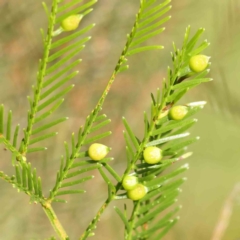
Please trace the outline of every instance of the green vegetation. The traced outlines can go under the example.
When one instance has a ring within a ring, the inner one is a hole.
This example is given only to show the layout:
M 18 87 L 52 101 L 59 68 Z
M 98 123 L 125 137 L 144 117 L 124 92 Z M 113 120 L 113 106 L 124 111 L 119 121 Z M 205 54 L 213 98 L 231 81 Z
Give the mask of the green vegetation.
M 209 239 L 214 229 L 223 201 L 238 180 L 236 159 L 239 154 L 237 145 L 238 133 L 233 123 L 225 124 L 227 116 L 237 120 L 236 105 L 238 100 L 232 101 L 238 84 L 232 79 L 236 70 L 224 76 L 232 62 L 237 59 L 237 54 L 224 63 L 220 50 L 218 57 L 214 50 L 217 44 L 214 38 L 210 37 L 213 50 L 204 50 L 210 44 L 200 38 L 205 29 L 196 30 L 196 17 L 192 20 L 190 12 L 198 12 L 186 8 L 189 17 L 186 24 L 173 20 L 179 16 L 181 11 L 171 10 L 172 21 L 168 15 L 171 8 L 168 1 L 143 0 L 137 11 L 137 3 L 111 1 L 108 6 L 95 5 L 96 1 L 61 1 L 53 0 L 43 4 L 49 23 L 41 22 L 40 26 L 47 26 L 42 29 L 43 50 L 39 47 L 41 43 L 36 42 L 38 57 L 32 53 L 26 56 L 27 61 L 19 61 L 18 49 L 30 49 L 28 44 L 19 44 L 20 39 L 16 37 L 7 23 L 2 25 L 3 47 L 8 42 L 9 48 L 3 48 L 6 52 L 0 71 L 2 77 L 1 100 L 5 105 L 0 107 L 0 143 L 2 147 L 1 157 L 2 199 L 3 211 L 1 219 L 8 227 L 1 230 L 1 238 L 6 239 L 15 239 L 19 235 L 23 239 L 31 239 L 48 238 L 53 235 L 62 239 L 85 239 L 96 234 L 95 239 L 124 239 L 141 239 L 196 239 L 194 226 L 201 223 L 202 236 L 197 235 L 198 239 Z M 189 66 L 189 60 L 203 51 L 208 55 L 212 55 L 213 69 L 212 77 L 220 76 L 223 82 L 234 83 L 234 87 L 224 88 L 218 83 L 204 84 L 210 80 L 209 69 L 192 72 Z M 145 161 L 144 150 L 156 147 L 161 150 L 161 158 L 152 162 Z M 188 112 L 178 119 L 169 118 L 170 112 L 178 101 Z M 193 117 L 205 104 L 202 99 L 210 102 L 207 110 L 198 117 L 202 120 L 190 135 L 188 131 L 197 121 Z M 90 148 L 97 142 L 107 150 L 99 157 L 91 156 Z M 70 16 L 81 16 L 80 21 L 72 28 L 63 23 Z M 124 188 L 125 178 L 133 176 L 137 178 L 137 184 L 131 189 Z M 226 232 L 226 239 L 238 237 L 232 222 Z M 200 8 L 202 2 L 195 4 L 196 9 L 204 9 L 205 19 L 209 20 L 207 13 L 213 4 Z M 187 175 L 190 181 L 183 185 L 184 192 L 176 205 L 181 183 L 185 183 Z M 195 156 L 191 158 L 191 171 L 184 172 L 189 168 L 184 159 L 190 156 L 193 150 Z M 197 140 L 195 133 L 205 140 L 190 147 L 191 153 L 185 148 Z M 37 72 L 37 79 L 34 83 L 35 63 L 43 51 Z M 132 16 L 138 12 L 133 27 L 119 25 L 133 22 Z M 230 36 L 237 17 L 232 13 L 231 20 Z M 176 39 L 172 52 L 172 60 L 169 56 L 170 43 Z M 32 85 L 32 93 L 28 98 L 28 106 L 23 97 L 31 91 L 28 87 Z M 121 235 L 115 236 L 120 224 L 123 226 Z M 32 6 L 28 5 L 25 18 L 30 18 L 29 13 Z M 32 15 L 34 30 L 38 24 L 36 18 Z M 122 114 L 126 116 L 121 124 L 117 121 Z M 17 63 L 8 61 L 11 57 L 11 50 Z M 218 62 L 222 65 L 220 73 L 216 74 Z M 21 193 L 26 193 L 32 205 L 26 204 L 26 196 Z M 106 81 L 112 68 L 114 70 L 108 83 Z M 125 126 L 123 137 L 117 132 Z M 125 30 L 129 33 L 124 47 Z M 184 36 L 184 29 L 190 22 L 194 30 L 188 26 Z M 232 50 L 236 46 L 234 42 L 228 43 Z M 235 11 L 234 4 L 230 2 L 231 12 Z M 209 26 L 209 22 L 202 22 L 200 26 Z M 29 31 L 25 38 L 33 40 Z M 103 217 L 111 212 L 111 216 L 108 220 Z M 92 22 L 101 23 L 95 29 Z M 141 121 L 141 111 L 147 109 Z M 109 148 L 104 145 L 111 146 L 112 150 L 107 158 Z M 46 215 L 52 224 L 55 234 L 47 220 Z M 177 214 L 183 219 L 173 228 L 179 219 Z M 98 211 L 96 206 L 104 202 Z M 31 70 L 26 71 L 26 66 L 31 66 Z M 170 30 L 163 33 L 165 26 Z M 166 64 L 171 66 L 165 72 Z M 114 214 L 112 202 L 116 206 Z M 212 30 L 205 33 L 211 36 Z M 129 13 L 120 10 L 129 9 Z M 24 14 L 18 14 L 21 20 Z M 11 39 L 15 39 L 15 48 Z M 22 194 L 16 195 L 16 189 Z M 45 211 L 46 217 L 39 211 Z M 28 110 L 27 118 L 23 117 Z M 147 97 L 152 91 L 151 98 Z M 26 215 L 25 220 L 19 221 Z M 206 206 L 213 206 L 209 210 Z M 91 13 L 93 5 L 95 10 Z M 236 208 L 234 214 L 240 209 Z

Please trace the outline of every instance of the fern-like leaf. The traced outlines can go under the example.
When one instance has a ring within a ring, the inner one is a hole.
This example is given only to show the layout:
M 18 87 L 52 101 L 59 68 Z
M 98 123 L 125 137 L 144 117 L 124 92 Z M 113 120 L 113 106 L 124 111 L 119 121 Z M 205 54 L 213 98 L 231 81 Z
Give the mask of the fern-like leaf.
M 89 163 L 94 164 L 91 162 L 87 162 L 90 160 L 85 160 L 79 163 L 73 163 L 75 158 L 81 154 L 79 152 L 82 145 L 87 145 L 98 141 L 112 133 L 109 131 L 91 136 L 87 136 L 96 130 L 98 130 L 108 123 L 108 120 L 94 126 L 94 124 L 103 116 L 99 116 L 99 113 L 110 88 L 115 78 L 116 74 L 128 68 L 126 64 L 127 60 L 126 57 L 134 54 L 140 52 L 153 49 L 162 49 L 162 46 L 140 46 L 143 44 L 150 38 L 155 36 L 162 32 L 165 29 L 158 29 L 160 25 L 161 25 L 171 18 L 169 17 L 162 19 L 162 16 L 172 7 L 168 6 L 170 1 L 168 0 L 161 4 L 155 4 L 155 1 L 141 1 L 139 12 L 137 16 L 132 30 L 128 38 L 124 49 L 108 85 L 94 110 L 87 118 L 83 130 L 78 137 L 78 141 L 70 157 L 66 159 L 63 174 L 59 173 L 57 179 L 56 184 L 51 193 L 51 199 L 53 199 L 61 184 L 64 179 L 79 175 L 82 171 L 86 171 L 102 167 L 102 164 L 96 164 L 84 170 L 80 168 L 80 169 L 72 173 L 67 173 L 72 167 L 80 166 L 83 164 Z M 106 163 L 106 158 L 101 161 L 108 172 L 119 182 L 120 178 L 116 172 Z M 75 36 L 74 33 L 73 35 L 52 44 L 52 49 L 59 46 Z M 62 8 L 59 11 L 65 10 L 69 7 L 74 5 L 75 1 Z M 132 138 L 133 143 L 137 148 L 138 146 L 137 140 Z M 67 14 L 63 15 L 56 22 L 60 22 L 63 18 L 68 16 Z M 89 31 L 88 27 L 82 31 Z M 96 1 L 90 1 L 89 4 L 92 4 Z M 105 177 L 102 170 L 100 170 L 101 174 Z M 133 151 L 129 146 L 129 152 Z M 129 135 L 131 139 L 131 133 L 128 131 Z M 72 13 L 77 11 L 77 7 Z M 127 127 L 127 123 L 125 120 L 125 124 Z M 93 26 L 89 26 L 90 29 Z
M 161 239 L 179 219 L 173 216 L 181 208 L 178 207 L 159 219 L 159 214 L 166 210 L 177 201 L 177 197 L 180 192 L 179 188 L 186 179 L 177 177 L 188 169 L 188 163 L 164 175 L 164 171 L 174 163 L 189 157 L 192 153 L 186 151 L 187 147 L 200 138 L 194 137 L 188 138 L 189 134 L 185 132 L 198 121 L 191 117 L 204 107 L 205 102 L 198 102 L 186 104 L 189 113 L 181 120 L 170 120 L 167 116 L 167 112 L 189 89 L 202 83 L 210 81 L 206 76 L 210 69 L 208 69 L 198 74 L 192 72 L 188 65 L 190 57 L 199 53 L 209 45 L 205 40 L 199 47 L 194 48 L 204 29 L 200 29 L 189 41 L 190 28 L 187 28 L 182 49 L 180 51 L 173 43 L 174 51 L 172 55 L 173 65 L 173 69 L 168 68 L 168 78 L 163 83 L 163 88 L 161 94 L 158 90 L 156 96 L 152 95 L 152 113 L 150 119 L 144 113 L 144 119 L 145 131 L 143 140 L 141 141 L 135 136 L 128 123 L 124 120 L 126 131 L 124 135 L 126 141 L 127 151 L 128 166 L 124 176 L 130 173 L 134 174 L 138 177 L 139 181 L 147 187 L 148 191 L 145 197 L 133 203 L 134 205 L 130 219 L 118 209 L 116 210 L 125 225 L 125 239 Z M 159 163 L 153 164 L 149 164 L 144 161 L 143 154 L 143 149 L 150 146 L 156 146 L 162 149 L 163 158 Z M 126 196 L 123 192 L 117 199 Z M 149 1 L 149 6 L 153 1 Z
M 54 188 L 51 190 L 49 198 L 54 201 L 56 196 L 58 196 L 61 188 L 74 187 L 79 184 L 83 182 L 87 181 L 93 178 L 92 174 L 86 177 L 87 176 L 81 175 L 93 170 L 98 169 L 103 177 L 103 179 L 107 182 L 109 186 L 113 187 L 112 183 L 106 175 L 101 168 L 104 166 L 109 173 L 115 178 L 119 181 L 121 179 L 118 175 L 108 164 L 109 160 L 110 161 L 114 159 L 110 157 L 103 158 L 100 162 L 92 160 L 89 156 L 87 151 L 80 152 L 81 146 L 91 144 L 101 139 L 110 135 L 111 134 L 110 130 L 102 134 L 95 133 L 97 132 L 106 126 L 111 122 L 105 114 L 97 116 L 94 111 L 87 117 L 84 127 L 80 128 L 76 142 L 75 136 L 76 135 L 72 134 L 71 150 L 68 145 L 65 141 L 65 157 L 66 158 L 62 157 L 61 162 L 60 170 L 59 170 Z M 73 192 L 73 189 L 64 191 L 65 194 L 82 193 L 86 191 Z M 88 134 L 91 134 L 88 138 Z
M 51 120 L 43 125 L 41 121 L 47 118 L 62 104 L 64 95 L 66 95 L 75 85 L 69 85 L 69 81 L 79 73 L 73 69 L 82 61 L 75 58 L 85 46 L 84 44 L 89 41 L 91 37 L 85 35 L 94 27 L 94 23 L 86 27 L 81 27 L 81 21 L 79 29 L 73 32 L 64 32 L 64 30 L 61 26 L 61 22 L 66 18 L 74 14 L 78 14 L 81 19 L 93 10 L 89 8 L 97 2 L 88 0 L 85 4 L 81 4 L 82 0 L 73 1 L 64 3 L 64 1 L 54 0 L 51 10 L 49 12 L 47 5 L 43 3 L 44 8 L 49 21 L 48 31 L 47 31 L 46 37 L 42 29 L 41 31 L 44 38 L 44 53 L 42 59 L 40 60 L 36 86 L 33 87 L 34 94 L 32 98 L 28 97 L 30 105 L 30 109 L 28 115 L 28 124 L 26 130 L 24 130 L 24 139 L 20 147 L 20 152 L 24 154 L 47 149 L 43 147 L 38 147 L 28 148 L 34 144 L 39 143 L 43 140 L 54 136 L 58 133 L 54 132 L 50 133 L 44 133 L 49 130 L 54 126 L 68 119 L 66 118 L 60 118 L 55 120 Z
M 146 44 L 147 41 L 163 32 L 165 28 L 161 26 L 169 20 L 172 16 L 162 17 L 172 8 L 169 4 L 172 0 L 167 0 L 160 4 L 156 3 L 156 1 L 142 0 L 140 3 L 139 11 L 137 15 L 136 14 L 136 19 L 133 27 L 131 33 L 127 37 L 127 42 L 115 70 L 117 74 L 118 73 L 127 70 L 129 67 L 127 63 L 127 57 L 142 52 L 152 50 L 160 50 L 164 48 L 162 45 L 150 45 Z
M 20 165 L 16 164 L 15 167 L 15 173 L 16 174 L 11 177 L 2 172 L 0 172 L 0 177 L 5 181 L 11 184 L 15 189 L 16 187 L 18 191 L 24 192 L 28 195 L 30 196 L 30 202 L 35 202 L 35 203 L 39 202 L 41 203 L 44 199 L 43 195 L 42 190 L 41 178 L 36 176 L 36 169 L 31 170 L 33 169 L 32 168 L 30 163 L 23 163 Z

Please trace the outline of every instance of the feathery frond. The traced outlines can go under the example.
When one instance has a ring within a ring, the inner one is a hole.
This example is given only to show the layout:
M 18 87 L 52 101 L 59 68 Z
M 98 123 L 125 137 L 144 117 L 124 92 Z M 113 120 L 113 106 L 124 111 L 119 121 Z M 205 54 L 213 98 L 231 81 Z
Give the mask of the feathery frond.
M 155 1 L 141 0 L 139 10 L 133 27 L 131 33 L 127 37 L 127 42 L 121 56 L 115 69 L 116 73 L 118 73 L 126 70 L 130 67 L 127 64 L 127 57 L 142 52 L 152 50 L 160 50 L 164 48 L 162 45 L 147 45 L 147 41 L 163 32 L 165 28 L 161 26 L 168 21 L 172 16 L 163 17 L 172 8 L 169 4 L 172 0 L 166 0 L 160 4 Z
M 19 191 L 24 192 L 28 195 L 30 196 L 30 202 L 36 202 L 34 203 L 41 202 L 43 199 L 42 186 L 41 182 L 41 178 L 36 176 L 36 169 L 31 170 L 33 169 L 32 168 L 30 163 L 25 163 L 25 162 L 20 165 L 16 164 L 15 167 L 15 173 L 16 174 L 11 177 L 2 172 L 0 172 L 0 177 L 5 181 L 11 184 L 15 188 Z
M 109 83 L 94 110 L 87 118 L 85 125 L 81 134 L 78 138 L 78 142 L 75 149 L 72 153 L 70 158 L 66 161 L 64 169 L 65 173 L 61 175 L 61 170 L 57 178 L 57 181 L 50 198 L 52 199 L 57 190 L 60 186 L 62 181 L 68 177 L 76 176 L 84 171 L 88 171 L 93 169 L 98 168 L 101 174 L 105 177 L 105 181 L 109 181 L 103 174 L 105 173 L 99 169 L 103 166 L 97 162 L 92 166 L 84 170 L 80 169 L 74 173 L 67 173 L 71 168 L 76 157 L 82 146 L 93 143 L 111 134 L 111 132 L 109 131 L 91 137 L 87 136 L 94 131 L 99 129 L 105 125 L 108 124 L 108 120 L 97 125 L 98 126 L 93 126 L 97 119 L 102 116 L 98 116 L 100 110 L 111 86 L 117 74 L 123 70 L 128 68 L 125 64 L 127 60 L 126 57 L 142 51 L 154 49 L 162 49 L 162 46 L 150 46 L 140 47 L 141 43 L 142 44 L 150 38 L 157 35 L 165 29 L 159 29 L 157 28 L 171 18 L 169 16 L 161 21 L 161 17 L 172 7 L 168 6 L 170 1 L 168 0 L 162 4 L 158 5 L 154 4 L 155 1 L 142 1 L 134 25 L 133 29 L 128 37 L 127 42 Z M 120 178 L 117 174 L 103 159 L 101 162 L 106 164 L 104 166 L 109 173 L 114 176 L 114 178 L 119 180 Z M 53 45 L 54 47 L 60 45 L 61 41 Z M 156 23 L 152 27 L 148 27 L 153 23 Z M 137 146 L 137 140 L 134 141 L 135 146 Z M 59 22 L 64 18 L 60 18 Z
M 64 3 L 64 1 L 54 0 L 51 10 L 49 12 L 47 5 L 43 3 L 44 8 L 49 21 L 48 31 L 47 31 L 46 37 L 43 30 L 41 30 L 43 36 L 44 52 L 43 56 L 39 63 L 39 67 L 36 84 L 33 88 L 34 93 L 33 98 L 29 97 L 30 109 L 28 115 L 28 122 L 27 127 L 24 131 L 24 140 L 21 145 L 20 152 L 24 154 L 47 149 L 43 147 L 37 147 L 29 148 L 34 144 L 39 143 L 43 140 L 55 136 L 58 132 L 45 133 L 46 129 L 48 131 L 54 126 L 67 120 L 69 118 L 60 118 L 55 120 L 51 120 L 43 125 L 41 122 L 48 117 L 62 104 L 64 95 L 66 95 L 75 85 L 69 85 L 69 81 L 79 73 L 73 69 L 82 61 L 75 57 L 83 50 L 85 46 L 84 44 L 92 38 L 85 35 L 93 28 L 94 24 L 91 24 L 85 27 L 81 27 L 81 22 L 79 28 L 71 32 L 66 29 L 62 26 L 62 21 L 73 15 L 79 17 L 79 21 L 83 21 L 81 19 L 93 10 L 90 7 L 96 3 L 96 0 L 88 1 L 81 5 L 82 0 L 73 1 Z
M 188 27 L 186 32 L 182 49 L 180 51 L 173 43 L 174 51 L 172 55 L 173 65 L 173 69 L 168 68 L 168 76 L 167 80 L 163 81 L 163 88 L 161 94 L 158 89 L 156 96 L 152 95 L 152 113 L 149 120 L 145 112 L 144 116 L 145 130 L 142 142 L 136 137 L 125 119 L 123 121 L 126 131 L 124 135 L 126 141 L 127 151 L 128 166 L 124 176 L 126 176 L 131 173 L 138 177 L 139 182 L 143 184 L 147 189 L 147 193 L 142 199 L 133 202 L 134 206 L 130 218 L 119 209 L 115 209 L 125 225 L 125 239 L 161 239 L 178 220 L 174 215 L 181 207 L 172 210 L 164 216 L 162 212 L 166 210 L 174 204 L 180 191 L 179 187 L 186 179 L 177 176 L 188 169 L 188 164 L 185 164 L 179 168 L 164 175 L 164 170 L 174 163 L 189 157 L 192 153 L 186 151 L 188 146 L 200 138 L 199 137 L 185 138 L 190 135 L 186 131 L 198 121 L 190 118 L 204 107 L 205 102 L 197 102 L 186 104 L 188 111 L 187 115 L 181 120 L 172 120 L 168 118 L 168 112 L 189 89 L 198 85 L 201 83 L 211 81 L 211 79 L 206 77 L 209 69 L 197 74 L 191 71 L 188 65 L 190 57 L 199 53 L 209 45 L 205 40 L 199 47 L 194 48 L 204 29 L 200 29 L 189 41 L 189 36 L 190 28 Z M 162 151 L 163 158 L 160 162 L 153 164 L 149 164 L 144 161 L 143 152 L 145 148 L 151 146 L 159 147 Z M 115 197 L 118 199 L 127 197 L 125 192 Z

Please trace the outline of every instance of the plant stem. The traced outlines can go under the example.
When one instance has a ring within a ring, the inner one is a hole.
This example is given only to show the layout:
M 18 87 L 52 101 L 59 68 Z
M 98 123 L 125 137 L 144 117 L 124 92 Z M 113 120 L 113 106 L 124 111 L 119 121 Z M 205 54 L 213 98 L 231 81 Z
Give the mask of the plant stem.
M 240 193 L 240 183 L 237 183 L 234 187 L 232 191 L 226 200 L 221 213 L 220 217 L 214 230 L 213 236 L 212 236 L 211 240 L 220 240 L 223 238 L 230 221 L 231 216 L 233 211 L 233 207 L 234 201 L 238 196 Z
M 80 240 L 84 240 L 88 237 L 91 232 L 95 227 L 100 218 L 100 217 L 108 205 L 111 201 L 111 199 L 107 199 L 109 200 L 106 200 L 102 206 L 101 206 L 93 220 L 91 221 L 87 228 L 79 239 Z
M 134 206 L 131 217 L 129 221 L 130 223 L 130 228 L 131 226 L 129 233 L 128 231 L 127 236 L 126 240 L 132 240 L 132 232 L 134 228 L 134 223 L 136 215 L 136 211 L 137 212 L 140 205 L 139 200 L 138 202 L 134 202 Z
M 67 240 L 68 238 L 67 234 L 64 229 L 56 215 L 50 203 L 46 203 L 46 202 L 42 204 L 43 209 L 52 225 L 56 233 L 57 233 L 61 240 Z

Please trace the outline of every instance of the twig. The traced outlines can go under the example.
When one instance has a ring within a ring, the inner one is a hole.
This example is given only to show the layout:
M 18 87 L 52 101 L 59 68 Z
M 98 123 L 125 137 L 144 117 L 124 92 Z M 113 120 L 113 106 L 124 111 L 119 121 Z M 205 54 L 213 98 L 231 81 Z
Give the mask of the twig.
M 211 240 L 220 240 L 222 239 L 227 228 L 232 214 L 232 212 L 234 201 L 236 198 L 239 193 L 240 195 L 240 183 L 237 183 L 228 197 L 225 202 L 222 209 L 221 214 L 214 230 Z

